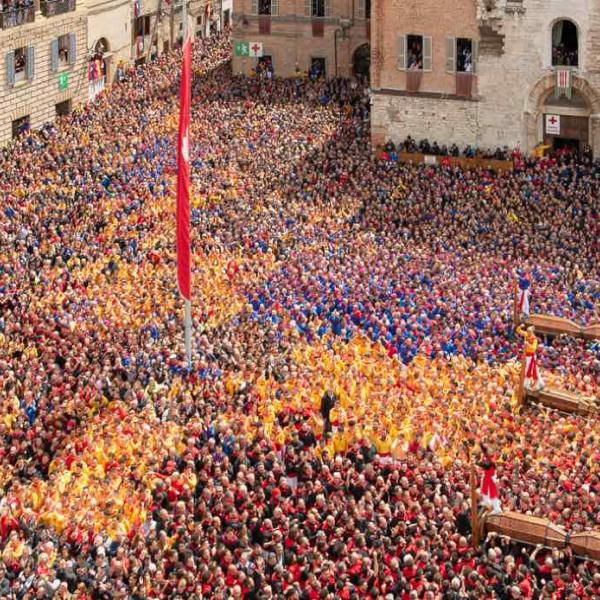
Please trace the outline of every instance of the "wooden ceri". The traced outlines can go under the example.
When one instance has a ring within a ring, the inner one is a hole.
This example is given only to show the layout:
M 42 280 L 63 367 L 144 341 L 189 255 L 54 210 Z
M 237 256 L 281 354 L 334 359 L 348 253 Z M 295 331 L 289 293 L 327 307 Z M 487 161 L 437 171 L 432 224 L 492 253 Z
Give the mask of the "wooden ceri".
M 526 399 L 563 412 L 587 415 L 595 415 L 600 414 L 600 407 L 595 399 L 567 391 L 546 387 L 538 391 L 524 389 L 525 369 L 525 364 L 523 360 L 518 389 L 518 402 L 521 406 Z M 588 340 L 600 339 L 600 322 L 593 322 L 585 328 L 568 319 L 545 314 L 533 314 L 522 321 L 527 326 L 534 326 L 536 334 L 555 336 L 564 334 Z M 515 281 L 514 290 L 514 299 L 513 320 L 517 326 L 521 321 L 518 309 L 518 288 Z
M 574 555 L 580 557 L 600 562 L 600 531 L 590 531 L 571 535 L 564 529 L 546 519 L 509 511 L 498 514 L 488 514 L 483 517 L 483 528 L 485 533 L 493 532 L 510 537 L 513 541 L 525 544 L 534 545 L 540 544 L 546 547 L 562 549 L 570 546 Z

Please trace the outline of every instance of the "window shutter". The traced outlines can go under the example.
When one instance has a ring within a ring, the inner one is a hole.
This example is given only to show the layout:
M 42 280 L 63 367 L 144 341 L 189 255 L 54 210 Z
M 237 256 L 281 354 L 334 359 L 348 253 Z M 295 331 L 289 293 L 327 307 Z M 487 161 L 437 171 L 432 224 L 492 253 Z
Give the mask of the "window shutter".
M 472 40 L 472 72 L 475 73 L 477 69 L 478 57 L 478 43 L 476 40 Z
M 53 39 L 50 44 L 50 61 L 51 65 L 50 68 L 52 72 L 56 72 L 58 70 L 59 54 L 59 39 Z
M 358 19 L 365 19 L 366 17 L 365 10 L 365 1 L 367 0 L 358 0 L 356 7 L 356 12 L 357 10 L 356 17 Z
M 449 72 L 455 72 L 456 68 L 456 38 L 446 38 L 446 70 Z
M 32 80 L 34 78 L 35 68 L 34 62 L 35 60 L 35 46 L 28 46 L 26 54 L 26 76 L 28 80 Z
M 407 43 L 406 36 L 402 35 L 398 36 L 397 47 L 397 66 L 398 70 L 406 70 L 406 45 Z
M 332 0 L 325 0 L 325 17 L 331 17 L 332 15 Z
M 77 57 L 77 42 L 75 33 L 69 33 L 69 46 L 68 63 L 72 65 L 76 63 Z
M 251 14 L 256 15 L 258 14 L 258 0 L 252 0 L 251 9 Z
M 7 83 L 9 86 L 13 86 L 15 82 L 15 68 L 14 55 L 14 51 L 11 51 L 6 54 L 6 61 Z
M 429 36 L 423 36 L 423 71 L 432 71 L 432 38 Z
M 278 4 L 279 0 L 271 0 L 271 16 L 278 16 Z
M 305 16 L 309 17 L 312 16 L 312 0 L 304 0 L 304 10 Z

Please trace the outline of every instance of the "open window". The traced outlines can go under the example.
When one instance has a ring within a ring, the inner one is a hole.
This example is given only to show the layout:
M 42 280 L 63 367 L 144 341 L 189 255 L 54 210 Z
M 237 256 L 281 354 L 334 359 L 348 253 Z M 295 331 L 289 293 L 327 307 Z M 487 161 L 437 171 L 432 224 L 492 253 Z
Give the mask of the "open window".
M 423 36 L 419 35 L 409 35 L 405 38 L 407 39 L 406 70 L 423 70 Z
M 150 34 L 151 30 L 150 15 L 143 15 L 135 18 L 134 30 L 136 38 L 145 36 Z
M 25 80 L 26 76 L 27 52 L 25 47 L 15 48 L 14 55 L 14 78 L 15 82 L 19 82 Z
M 325 17 L 325 0 L 311 0 L 311 17 Z
M 477 59 L 477 42 L 470 38 L 446 38 L 446 71 L 454 73 L 474 73 L 476 69 Z
M 66 34 L 62 35 L 58 38 L 58 60 L 60 65 L 64 65 L 69 63 L 70 47 L 70 35 Z
M 271 16 L 272 14 L 272 1 L 270 0 L 258 0 L 258 14 L 260 15 L 267 16 Z
M 578 35 L 577 26 L 570 20 L 564 19 L 556 22 L 552 29 L 552 66 L 570 66 L 575 67 L 579 65 L 578 56 Z
M 412 71 L 432 71 L 432 38 L 427 36 L 411 34 L 406 36 L 402 35 L 398 37 L 398 69 Z

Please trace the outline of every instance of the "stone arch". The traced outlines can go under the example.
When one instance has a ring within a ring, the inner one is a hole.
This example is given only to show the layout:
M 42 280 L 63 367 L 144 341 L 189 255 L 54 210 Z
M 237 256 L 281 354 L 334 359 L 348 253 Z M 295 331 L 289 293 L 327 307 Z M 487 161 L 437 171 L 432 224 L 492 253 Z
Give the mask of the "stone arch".
M 539 79 L 532 87 L 527 98 L 525 110 L 525 121 L 527 146 L 530 151 L 535 147 L 537 140 L 537 125 L 538 117 L 543 113 L 546 101 L 555 88 L 556 82 L 556 73 L 551 72 Z M 572 71 L 571 78 L 572 89 L 576 90 L 588 104 L 590 111 L 590 118 L 592 122 L 592 137 L 591 141 L 596 155 L 600 152 L 600 95 L 585 78 Z

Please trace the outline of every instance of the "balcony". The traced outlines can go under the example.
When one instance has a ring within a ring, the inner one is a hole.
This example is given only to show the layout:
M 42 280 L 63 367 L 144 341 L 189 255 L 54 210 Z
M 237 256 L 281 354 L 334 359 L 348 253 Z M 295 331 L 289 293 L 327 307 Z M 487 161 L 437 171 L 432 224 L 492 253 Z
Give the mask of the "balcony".
M 35 7 L 33 6 L 10 9 L 0 12 L 0 29 L 6 29 L 19 26 L 28 23 L 34 22 L 35 18 Z
M 46 17 L 51 17 L 75 11 L 76 9 L 76 0 L 41 0 L 40 5 L 42 15 Z

